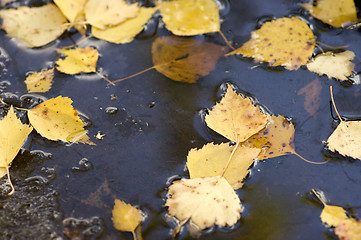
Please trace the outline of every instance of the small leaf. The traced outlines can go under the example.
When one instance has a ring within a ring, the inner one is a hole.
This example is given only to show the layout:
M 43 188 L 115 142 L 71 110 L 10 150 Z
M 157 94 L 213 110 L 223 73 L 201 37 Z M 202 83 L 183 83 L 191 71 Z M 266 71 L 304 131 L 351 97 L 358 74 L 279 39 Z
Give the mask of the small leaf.
M 88 1 L 86 0 L 54 0 L 54 2 L 58 7 L 64 15 L 70 22 L 74 22 L 78 16 L 82 14 L 85 4 Z
M 107 27 L 103 29 L 92 26 L 92 33 L 94 37 L 114 43 L 121 44 L 127 43 L 132 41 L 137 34 L 141 32 L 144 28 L 144 26 L 152 16 L 157 9 L 158 8 L 149 8 L 141 7 L 139 13 L 136 17 L 128 19 L 121 23 L 115 26 Z
M 251 39 L 241 47 L 226 55 L 240 54 L 246 57 L 253 57 L 256 62 L 268 62 L 270 66 L 283 66 L 289 70 L 297 70 L 302 65 L 306 64 L 308 60 L 312 55 L 315 44 L 315 39 L 312 31 L 305 22 L 296 17 L 289 18 L 285 17 L 264 23 L 261 28 L 254 32 L 252 32 Z
M 34 73 L 30 75 L 26 78 L 25 83 L 27 87 L 28 92 L 47 92 L 51 87 L 53 82 L 54 72 L 54 68 L 52 68 L 48 70 L 42 70 L 44 71 Z
M 336 226 L 342 222 L 343 220 L 348 219 L 346 212 L 342 207 L 324 204 L 324 208 L 322 212 L 321 213 L 320 217 L 322 221 L 332 227 Z
M 112 219 L 114 226 L 117 230 L 122 231 L 134 232 L 138 225 L 142 222 L 143 218 L 143 217 L 139 210 L 136 208 L 116 198 L 114 207 L 112 211 Z
M 96 72 L 96 65 L 98 58 L 99 54 L 97 50 L 91 47 L 85 47 L 87 48 L 65 49 L 67 48 L 61 49 L 57 49 L 58 53 L 61 53 L 65 55 L 65 59 L 60 59 L 56 61 L 56 69 L 61 72 L 68 74 L 77 74 L 82 72 L 87 73 Z
M 304 108 L 308 113 L 314 117 L 316 117 L 317 112 L 319 108 L 321 101 L 321 95 L 320 97 L 322 87 L 320 82 L 317 78 L 315 80 L 309 83 L 304 87 L 300 89 L 297 93 L 297 95 L 304 95 L 305 97 Z
M 57 7 L 53 4 L 47 4 L 40 7 L 33 7 L 31 8 L 23 6 L 16 9 L 12 9 L 0 10 L 0 16 L 3 20 L 2 28 L 6 31 L 9 36 L 19 39 L 29 47 L 38 47 L 43 46 L 53 41 L 61 35 L 67 28 L 63 23 L 68 23 L 66 19 Z
M 56 141 L 59 140 L 66 142 L 82 143 L 92 145 L 94 145 L 86 134 L 87 133 L 84 127 L 85 125 L 79 117 L 78 115 L 78 111 L 73 108 L 71 99 L 66 97 L 58 96 L 57 98 L 53 98 L 46 101 L 29 110 L 28 109 L 28 114 L 29 120 L 31 124 L 39 134 L 48 139 Z
M 157 38 L 152 45 L 152 53 L 153 63 L 156 70 L 171 79 L 177 81 L 192 83 L 196 82 L 201 77 L 207 76 L 210 72 L 214 70 L 217 62 L 220 57 L 223 56 L 226 51 L 225 47 L 212 43 L 205 42 L 204 39 L 200 39 L 184 38 L 171 36 Z
M 361 222 L 351 218 L 350 218 L 343 221 L 337 225 L 334 231 L 335 231 L 335 234 L 340 238 L 338 239 L 347 240 L 357 240 L 361 239 Z
M 330 78 L 335 78 L 339 80 L 347 80 L 347 77 L 351 75 L 355 65 L 351 62 L 354 58 L 355 54 L 351 51 L 345 51 L 341 53 L 334 53 L 330 52 L 322 53 L 318 55 L 312 60 L 307 64 L 307 68 L 312 72 L 316 72 L 320 75 L 325 74 Z
M 309 11 L 311 15 L 325 23 L 326 23 L 334 27 L 343 27 L 343 26 L 357 21 L 357 14 L 355 6 L 354 0 L 320 0 L 316 1 L 316 5 L 313 4 L 313 0 L 308 3 L 304 4 L 299 4 L 303 7 Z
M 218 176 L 214 177 L 188 179 L 184 179 L 174 182 L 168 189 L 168 193 L 172 196 L 167 199 L 165 206 L 168 206 L 168 213 L 181 221 L 185 221 L 190 220 L 200 228 L 200 230 L 216 225 L 223 226 L 229 225 L 230 226 L 234 225 L 240 217 L 241 205 L 239 198 L 225 178 Z
M 210 112 L 206 116 L 205 120 L 208 126 L 209 127 L 233 142 L 242 142 L 261 130 L 265 127 L 268 121 L 267 115 L 262 112 L 259 107 L 254 105 L 249 98 L 245 98 L 235 92 L 229 84 L 226 93 L 219 103 L 216 104 Z
M 213 0 L 176 0 L 172 1 L 158 1 L 156 6 L 159 6 L 163 21 L 166 25 L 166 28 L 170 31 L 175 35 L 184 36 L 190 36 L 220 31 L 220 27 L 219 10 L 215 1 Z
M 227 161 L 230 157 L 234 146 L 231 146 L 227 143 L 223 143 L 215 146 L 213 143 L 205 144 L 201 149 L 191 149 L 188 154 L 187 159 L 187 166 L 190 174 L 190 178 L 209 177 L 221 175 L 227 163 Z M 249 172 L 249 168 L 252 164 L 260 152 L 261 149 L 242 146 L 237 148 L 233 156 L 232 160 L 227 169 L 224 176 L 231 186 L 235 189 L 242 187 L 244 178 L 246 177 Z

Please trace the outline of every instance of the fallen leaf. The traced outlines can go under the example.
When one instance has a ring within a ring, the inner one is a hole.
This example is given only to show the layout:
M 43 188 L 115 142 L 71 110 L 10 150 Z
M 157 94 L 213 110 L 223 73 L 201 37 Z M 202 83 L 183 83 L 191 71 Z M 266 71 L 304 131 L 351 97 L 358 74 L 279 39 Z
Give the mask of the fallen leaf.
M 312 72 L 318 73 L 319 75 L 326 74 L 330 78 L 335 78 L 339 80 L 347 80 L 347 77 L 351 75 L 355 65 L 351 62 L 354 58 L 355 54 L 351 51 L 343 51 L 345 52 L 338 53 L 328 52 L 319 54 L 312 60 L 307 64 L 307 68 Z
M 156 6 L 159 6 L 163 21 L 166 25 L 166 28 L 170 31 L 175 35 L 184 36 L 190 36 L 207 33 L 216 32 L 220 31 L 220 27 L 219 10 L 215 1 L 213 0 L 176 0 L 172 1 L 158 1 Z
M 6 31 L 9 36 L 20 40 L 29 47 L 38 47 L 43 46 L 53 41 L 61 35 L 67 28 L 64 24 L 68 22 L 66 19 L 58 8 L 53 4 L 50 3 L 40 7 L 33 7 L 31 8 L 23 6 L 16 9 L 10 9 L 0 10 L 0 16 L 3 20 L 2 28 Z
M 221 175 L 225 167 L 234 147 L 226 143 L 216 144 L 210 143 L 205 145 L 200 149 L 191 149 L 188 154 L 187 159 L 187 167 L 189 172 L 190 178 L 194 178 L 218 176 Z M 239 146 L 236 150 L 224 176 L 231 186 L 235 189 L 241 188 L 243 185 L 243 179 L 248 175 L 250 167 L 262 149 L 252 148 L 244 146 Z
M 105 28 L 106 29 L 102 29 L 92 26 L 92 33 L 94 37 L 114 43 L 122 43 L 122 44 L 130 42 L 134 39 L 134 37 L 144 29 L 144 26 L 152 16 L 157 9 L 158 8 L 147 8 L 141 7 L 137 16 L 133 18 L 128 19 L 121 23 L 117 25 Z
M 351 218 L 348 218 L 337 225 L 334 231 L 335 231 L 335 234 L 342 240 L 357 240 L 361 239 L 361 222 Z
M 240 217 L 241 205 L 239 198 L 231 186 L 224 177 L 216 176 L 217 177 L 212 177 L 188 179 L 183 179 L 175 182 L 167 189 L 170 196 L 167 200 L 165 206 L 168 207 L 168 213 L 172 216 L 174 216 L 182 222 L 190 220 L 200 228 L 200 230 L 216 225 L 223 226 L 229 225 L 230 226 L 234 225 Z
M 256 62 L 268 62 L 270 66 L 283 66 L 289 70 L 297 70 L 302 65 L 306 64 L 308 60 L 312 55 L 315 44 L 315 39 L 312 31 L 306 23 L 297 17 L 293 17 L 289 18 L 285 17 L 264 23 L 257 31 L 252 32 L 251 39 L 242 46 L 234 51 L 227 54 L 227 55 L 240 54 L 246 57 L 250 57 L 254 58 Z
M 112 211 L 112 219 L 114 226 L 117 230 L 122 231 L 134 232 L 138 225 L 142 222 L 143 218 L 143 217 L 139 210 L 136 208 L 116 198 L 114 207 Z
M 88 0 L 85 6 L 84 10 L 86 21 L 91 25 L 96 27 L 100 29 L 104 29 L 108 26 L 113 26 L 118 24 L 126 20 L 126 19 L 135 17 L 138 15 L 139 11 L 138 3 L 129 4 L 123 0 L 108 0 L 104 1 L 94 0 Z
M 320 217 L 322 221 L 323 222 L 327 224 L 331 227 L 333 227 L 339 225 L 343 220 L 348 219 L 346 212 L 342 207 L 324 204 L 324 207 L 321 213 Z
M 321 100 L 321 96 L 320 95 L 322 86 L 321 85 L 320 81 L 316 78 L 315 80 L 311 82 L 304 87 L 299 90 L 297 94 L 299 95 L 303 95 L 305 96 L 304 109 L 314 117 L 315 117 L 320 105 Z
M 177 81 L 192 83 L 196 82 L 199 78 L 207 75 L 215 69 L 215 66 L 218 60 L 226 51 L 225 47 L 212 43 L 205 42 L 204 39 L 200 39 L 184 38 L 171 36 L 157 38 L 152 45 L 152 53 L 153 63 L 156 70 L 171 79 Z
M 53 98 L 46 101 L 38 105 L 33 108 L 28 110 L 28 114 L 29 120 L 31 124 L 40 135 L 50 140 L 54 140 L 55 141 L 60 140 L 64 142 L 82 143 L 92 145 L 94 145 L 86 134 L 87 133 L 84 127 L 85 125 L 79 117 L 78 115 L 78 111 L 72 107 L 72 100 L 66 97 L 58 96 L 57 98 Z
M 60 59 L 56 61 L 56 69 L 61 72 L 68 74 L 77 74 L 82 72 L 87 73 L 96 72 L 96 65 L 98 58 L 99 54 L 97 50 L 91 47 L 85 47 L 87 48 L 65 49 L 67 48 L 61 49 L 57 49 L 58 53 L 61 53 L 65 55 L 65 59 Z
M 357 14 L 354 2 L 354 0 L 317 0 L 315 5 L 313 0 L 308 3 L 300 4 L 300 5 L 309 11 L 311 15 L 325 23 L 326 23 L 334 27 L 342 27 L 348 24 L 353 23 L 357 21 Z
M 54 0 L 54 2 L 58 7 L 67 19 L 71 22 L 75 22 L 76 18 L 83 13 L 83 11 L 85 4 L 88 1 L 86 0 Z
M 251 136 L 263 129 L 266 125 L 268 121 L 267 115 L 262 112 L 259 107 L 254 105 L 250 99 L 246 97 L 245 98 L 235 92 L 229 84 L 227 90 L 227 91 L 221 101 L 214 106 L 210 112 L 206 115 L 205 120 L 209 128 L 210 128 L 233 142 L 242 142 L 246 140 Z
M 40 72 L 36 72 L 30 75 L 26 78 L 25 83 L 27 87 L 27 91 L 30 92 L 47 92 L 51 87 L 53 82 L 54 72 L 54 68 L 52 68 L 48 70 L 44 70 Z

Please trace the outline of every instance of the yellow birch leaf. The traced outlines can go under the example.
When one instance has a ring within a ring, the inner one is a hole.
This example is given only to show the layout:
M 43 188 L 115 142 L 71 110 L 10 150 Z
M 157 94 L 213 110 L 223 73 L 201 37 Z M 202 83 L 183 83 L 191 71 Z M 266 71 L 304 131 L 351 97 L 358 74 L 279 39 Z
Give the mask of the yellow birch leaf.
M 0 178 L 4 177 L 7 173 L 7 172 L 6 168 L 0 167 Z
M 158 8 L 147 8 L 141 7 L 139 13 L 136 17 L 128 19 L 121 23 L 117 25 L 103 29 L 98 28 L 93 26 L 92 29 L 92 33 L 94 37 L 114 43 L 121 44 L 127 43 L 132 41 L 138 33 L 140 33 L 144 28 L 144 26 L 152 16 L 157 9 Z
M 96 28 L 104 29 L 108 26 L 113 26 L 118 24 L 124 21 L 129 18 L 137 17 L 139 10 L 139 8 L 137 3 L 132 4 L 128 4 L 125 0 L 107 0 L 103 1 L 95 0 L 88 0 L 85 6 L 84 10 L 86 21 L 93 26 L 98 27 Z
M 190 174 L 190 178 L 209 177 L 221 175 L 233 150 L 234 146 L 231 146 L 227 143 L 222 143 L 218 145 L 214 145 L 213 142 L 205 145 L 200 149 L 191 149 L 188 154 L 187 159 L 187 166 Z M 243 185 L 243 179 L 248 175 L 250 167 L 262 149 L 252 148 L 244 146 L 238 146 L 226 171 L 224 176 L 231 186 L 235 189 L 241 188 Z
M 77 74 L 82 72 L 87 73 L 96 72 L 96 65 L 98 58 L 99 54 L 97 50 L 91 47 L 85 47 L 87 48 L 65 49 L 67 48 L 61 49 L 57 49 L 58 53 L 61 53 L 65 55 L 65 59 L 60 59 L 56 61 L 56 69 L 61 72 L 68 74 Z
M 82 14 L 85 4 L 88 1 L 86 0 L 54 0 L 54 2 L 58 7 L 64 15 L 70 22 L 74 22 L 78 16 L 78 15 Z
M 175 35 L 184 36 L 190 36 L 220 31 L 220 27 L 219 10 L 215 1 L 213 0 L 176 0 L 172 1 L 158 1 L 156 6 L 159 6 L 163 21 L 166 25 L 166 28 L 170 31 Z
M 336 151 L 342 155 L 351 157 L 357 159 L 361 159 L 361 153 L 360 149 L 361 143 L 361 134 L 360 136 L 361 128 L 361 121 L 341 121 L 341 122 L 330 136 L 327 141 L 327 145 L 330 151 L 334 152 Z
M 30 75 L 26 78 L 25 83 L 27 87 L 28 92 L 47 92 L 51 87 L 53 82 L 54 72 L 54 68 L 48 70 L 44 70 L 40 72 L 36 72 Z
M 337 226 L 338 225 L 344 220 L 348 219 L 346 212 L 342 207 L 332 205 L 328 205 L 324 203 L 324 207 L 321 213 L 320 217 L 322 221 L 323 222 L 327 224 L 331 227 Z
M 262 112 L 258 106 L 255 106 L 249 98 L 245 98 L 235 92 L 229 84 L 226 93 L 219 103 L 214 106 L 210 112 L 206 115 L 205 120 L 208 126 L 213 130 L 234 142 L 242 142 L 246 140 L 251 136 L 263 129 L 266 125 L 268 121 L 267 115 Z
M 165 206 L 168 207 L 168 213 L 182 222 L 190 220 L 199 227 L 200 230 L 216 225 L 223 226 L 227 225 L 232 226 L 240 219 L 241 203 L 239 198 L 231 186 L 224 177 L 216 176 L 217 177 L 212 177 L 188 179 L 183 179 L 176 181 L 168 188 L 168 193 L 172 196 L 167 199 Z
M 309 3 L 301 4 L 300 5 L 309 11 L 311 15 L 325 23 L 326 23 L 334 27 L 342 27 L 348 24 L 353 23 L 357 21 L 357 14 L 354 2 L 354 0 L 320 0 L 316 1 L 316 5 L 313 4 L 314 0 L 311 0 Z
M 39 7 L 33 7 L 31 8 L 23 6 L 16 9 L 12 9 L 0 10 L 0 16 L 3 20 L 2 28 L 6 31 L 9 36 L 20 40 L 29 47 L 38 47 L 43 46 L 53 41 L 61 35 L 67 28 L 63 23 L 68 23 L 66 19 L 58 8 L 53 4 L 49 4 Z
M 330 78 L 335 78 L 339 80 L 347 80 L 347 77 L 351 75 L 355 65 L 351 62 L 354 58 L 355 54 L 351 51 L 345 51 L 340 53 L 334 53 L 330 52 L 322 53 L 318 55 L 312 60 L 307 64 L 307 68 L 312 72 L 318 73 L 319 75 L 326 74 Z
M 131 205 L 124 202 L 116 198 L 114 207 L 112 211 L 112 218 L 113 224 L 116 229 L 120 231 L 123 231 L 134 232 L 138 225 L 142 222 L 143 218 L 143 217 L 139 210 Z
M 264 130 L 261 131 L 247 140 L 245 144 L 252 147 L 260 148 L 265 147 L 265 151 L 261 152 L 259 156 L 258 155 L 258 160 L 263 160 L 269 158 L 280 156 L 288 154 L 296 154 L 293 144 L 294 136 L 294 125 L 282 116 L 269 116 L 269 123 Z
M 357 240 L 361 239 L 361 222 L 351 218 L 350 218 L 343 221 L 336 226 L 335 230 L 334 230 L 339 239 L 346 240 Z
M 214 70 L 217 62 L 220 57 L 223 56 L 227 49 L 225 47 L 212 43 L 205 42 L 204 39 L 183 38 L 174 36 L 156 38 L 152 45 L 152 55 L 154 67 L 156 70 L 172 80 L 191 83 L 195 82 L 201 77 L 207 76 L 210 72 Z
M 57 98 L 53 98 L 46 101 L 36 106 L 28 111 L 29 120 L 31 124 L 40 135 L 50 140 L 54 140 L 55 141 L 60 140 L 64 142 L 82 143 L 92 145 L 96 145 L 91 142 L 89 138 L 86 134 L 87 133 L 84 127 L 85 125 L 79 117 L 78 115 L 78 111 L 72 107 L 72 100 L 66 97 L 58 96 Z
M 312 55 L 315 44 L 315 39 L 312 31 L 305 22 L 296 17 L 289 18 L 285 17 L 264 23 L 261 28 L 256 31 L 252 32 L 250 40 L 234 51 L 226 55 L 239 54 L 245 57 L 250 57 L 254 58 L 256 62 L 268 62 L 270 66 L 283 66 L 289 70 L 297 70 L 302 65 L 306 64 L 308 60 Z

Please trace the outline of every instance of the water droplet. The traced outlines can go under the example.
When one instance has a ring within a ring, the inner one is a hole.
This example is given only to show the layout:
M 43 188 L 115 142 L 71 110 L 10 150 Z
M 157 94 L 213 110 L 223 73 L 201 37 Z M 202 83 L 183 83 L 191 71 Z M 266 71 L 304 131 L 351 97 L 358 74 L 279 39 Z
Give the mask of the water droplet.
M 155 102 L 154 101 L 148 104 L 149 108 L 153 108 L 155 106 Z
M 118 108 L 114 107 L 107 107 L 105 110 L 106 113 L 110 115 L 116 114 L 118 112 Z
M 87 158 L 83 158 L 79 161 L 78 166 L 74 167 L 72 167 L 72 171 L 75 172 L 85 172 L 90 170 L 93 169 L 93 165 Z

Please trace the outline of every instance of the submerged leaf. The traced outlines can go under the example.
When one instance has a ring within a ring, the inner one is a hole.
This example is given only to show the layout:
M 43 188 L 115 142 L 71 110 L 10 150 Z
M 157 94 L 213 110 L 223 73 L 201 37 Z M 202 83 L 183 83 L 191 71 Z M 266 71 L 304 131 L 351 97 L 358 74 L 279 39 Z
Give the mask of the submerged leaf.
M 213 0 L 175 0 L 171 1 L 158 1 L 156 6 L 159 6 L 163 21 L 166 25 L 166 28 L 170 31 L 175 35 L 184 36 L 190 36 L 207 33 L 216 32 L 220 31 L 220 27 L 219 10 L 215 1 Z
M 312 60 L 307 64 L 307 68 L 312 72 L 316 72 L 320 75 L 325 74 L 330 78 L 335 78 L 339 80 L 347 80 L 347 77 L 351 75 L 355 65 L 351 62 L 354 58 L 355 54 L 351 51 L 343 51 L 345 52 L 337 53 L 327 52 L 318 55 Z
M 217 176 L 216 177 L 212 177 L 188 179 L 184 179 L 174 182 L 168 189 L 168 193 L 172 196 L 167 199 L 165 206 L 168 206 L 168 213 L 183 222 L 190 220 L 199 227 L 200 230 L 216 225 L 223 226 L 229 225 L 230 226 L 234 225 L 240 217 L 241 205 L 239 198 L 225 178 Z
M 322 87 L 320 82 L 317 78 L 315 80 L 309 83 L 304 87 L 299 90 L 297 94 L 299 95 L 303 95 L 305 96 L 304 109 L 314 117 L 315 117 L 320 105 L 321 101 L 321 97 L 320 95 Z
M 96 72 L 96 65 L 98 58 L 99 54 L 97 50 L 91 47 L 85 47 L 87 48 L 65 49 L 67 48 L 61 49 L 57 49 L 58 53 L 61 53 L 65 55 L 65 59 L 60 59 L 56 61 L 56 69 L 61 72 L 68 74 L 77 74 L 82 72 L 87 73 Z
M 253 32 L 250 40 L 241 47 L 226 55 L 240 54 L 246 57 L 250 57 L 254 58 L 256 62 L 268 62 L 270 66 L 283 66 L 289 70 L 297 70 L 302 65 L 306 64 L 308 60 L 312 55 L 315 44 L 315 39 L 312 31 L 306 23 L 297 17 L 293 17 L 289 18 L 285 17 L 264 23 L 261 28 Z
M 78 115 L 78 111 L 72 107 L 72 99 L 65 97 L 59 96 L 56 98 L 50 99 L 44 102 L 29 110 L 28 109 L 28 114 L 29 120 L 31 124 L 39 134 L 48 139 L 56 141 L 60 140 L 64 142 L 82 143 L 92 145 L 94 145 L 86 134 L 87 133 L 84 127 L 85 125 L 79 117 Z
M 63 23 L 68 23 L 66 19 L 57 7 L 53 4 L 50 3 L 40 7 L 33 7 L 31 8 L 23 6 L 16 9 L 10 9 L 0 10 L 0 16 L 3 20 L 2 28 L 6 31 L 9 36 L 19 39 L 29 47 L 38 47 L 43 46 L 53 41 L 61 35 L 67 28 Z
M 53 82 L 54 72 L 54 68 L 52 68 L 48 70 L 44 70 L 40 72 L 36 72 L 30 75 L 26 78 L 25 83 L 27 87 L 28 92 L 47 92 L 51 87 Z
M 303 7 L 309 11 L 311 15 L 325 23 L 326 23 L 334 27 L 343 27 L 343 26 L 357 21 L 357 14 L 354 2 L 354 0 L 317 0 L 315 5 L 313 4 L 313 0 L 308 3 L 304 4 L 299 4 Z
M 223 143 L 215 146 L 213 143 L 205 144 L 201 149 L 191 149 L 188 154 L 187 159 L 187 167 L 189 171 L 190 178 L 208 177 L 221 175 L 233 150 L 234 146 L 231 146 L 227 143 Z M 232 160 L 227 169 L 224 176 L 231 186 L 235 189 L 241 188 L 243 184 L 242 182 L 249 172 L 249 168 L 252 164 L 254 160 L 258 155 L 260 153 L 261 149 L 242 146 L 237 148 L 233 156 Z
M 147 8 L 141 7 L 139 13 L 136 17 L 128 19 L 120 24 L 102 29 L 92 26 L 92 33 L 94 37 L 114 43 L 122 43 L 122 44 L 130 42 L 134 39 L 134 37 L 144 29 L 144 26 L 152 16 L 157 9 L 158 8 Z
M 199 78 L 207 75 L 216 68 L 215 66 L 219 58 L 225 53 L 226 49 L 225 47 L 212 43 L 206 42 L 202 39 L 183 38 L 172 36 L 160 37 L 155 40 L 152 45 L 152 53 L 153 63 L 156 70 L 171 79 L 177 81 L 192 83 L 196 82 Z
M 213 130 L 234 142 L 242 142 L 246 140 L 251 136 L 263 129 L 266 125 L 268 121 L 267 115 L 262 112 L 258 106 L 255 106 L 249 98 L 245 98 L 235 92 L 229 84 L 226 93 L 219 103 L 214 106 L 210 112 L 206 115 L 205 120 L 208 126 Z
M 139 210 L 131 205 L 124 202 L 118 199 L 116 199 L 114 205 L 114 207 L 112 211 L 112 219 L 114 226 L 117 230 L 122 231 L 134 232 L 137 227 L 141 222 L 143 219 L 143 217 Z

